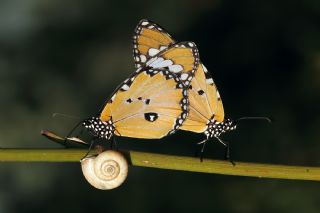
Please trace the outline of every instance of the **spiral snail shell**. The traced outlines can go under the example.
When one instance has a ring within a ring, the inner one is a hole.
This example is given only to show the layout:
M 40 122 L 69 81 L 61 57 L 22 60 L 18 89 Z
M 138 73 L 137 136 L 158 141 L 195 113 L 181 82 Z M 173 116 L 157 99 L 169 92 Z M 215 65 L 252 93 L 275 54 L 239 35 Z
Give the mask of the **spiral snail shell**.
M 108 190 L 113 189 L 119 186 L 123 183 L 127 176 L 128 170 L 128 165 L 127 161 L 124 156 L 120 153 L 112 150 L 108 150 L 103 152 L 97 156 L 89 157 L 85 158 L 79 162 L 81 162 L 82 171 L 87 181 L 93 186 L 98 189 L 104 190 Z

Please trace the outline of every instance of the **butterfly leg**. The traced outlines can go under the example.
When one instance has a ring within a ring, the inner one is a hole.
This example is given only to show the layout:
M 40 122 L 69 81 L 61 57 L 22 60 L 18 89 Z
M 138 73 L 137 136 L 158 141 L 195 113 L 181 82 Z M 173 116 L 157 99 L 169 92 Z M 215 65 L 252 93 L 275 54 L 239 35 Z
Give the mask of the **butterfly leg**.
M 114 136 L 113 136 L 111 141 L 110 144 L 110 149 L 113 150 L 118 150 L 118 145 L 116 140 Z
M 225 159 L 230 161 L 230 162 L 234 167 L 235 165 L 234 161 L 230 158 L 230 144 L 228 142 L 224 141 L 217 137 L 216 137 L 219 142 L 224 145 L 226 149 L 225 152 Z
M 206 139 L 196 144 L 199 144 L 197 145 L 203 144 L 200 152 L 200 162 L 203 162 L 203 158 L 204 150 L 206 143 L 208 140 L 208 138 L 206 138 Z
M 81 159 L 82 160 L 87 157 L 90 152 L 94 146 L 95 141 L 96 143 L 97 138 L 93 138 L 90 143 L 90 144 L 89 148 L 87 152 Z

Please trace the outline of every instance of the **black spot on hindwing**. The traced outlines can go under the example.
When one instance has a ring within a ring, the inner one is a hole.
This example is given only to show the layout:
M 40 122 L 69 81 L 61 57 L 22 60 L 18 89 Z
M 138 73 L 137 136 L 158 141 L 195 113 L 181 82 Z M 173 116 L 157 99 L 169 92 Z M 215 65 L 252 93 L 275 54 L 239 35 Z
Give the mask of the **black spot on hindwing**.
M 204 91 L 203 90 L 199 90 L 198 93 L 199 95 L 203 95 L 204 93 Z
M 147 121 L 152 122 L 156 121 L 158 118 L 158 114 L 153 112 L 149 112 L 151 113 L 144 113 L 144 116 Z

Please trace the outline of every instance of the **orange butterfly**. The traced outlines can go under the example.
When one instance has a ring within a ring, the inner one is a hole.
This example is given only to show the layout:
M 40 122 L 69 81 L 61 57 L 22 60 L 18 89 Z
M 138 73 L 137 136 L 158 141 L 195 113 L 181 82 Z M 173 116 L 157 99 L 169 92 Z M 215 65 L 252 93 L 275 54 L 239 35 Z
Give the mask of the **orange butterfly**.
M 206 135 L 206 139 L 199 143 L 203 143 L 205 145 L 206 141 L 212 138 L 216 138 L 223 144 L 228 147 L 228 145 L 218 137 L 223 133 L 236 129 L 236 124 L 233 120 L 229 119 L 225 119 L 223 106 L 221 98 L 216 86 L 210 74 L 202 63 L 198 68 L 198 69 L 194 78 L 193 79 L 189 88 L 189 94 L 188 96 L 190 105 L 189 106 L 189 114 L 186 120 L 183 124 L 180 129 L 199 133 L 203 133 Z M 203 152 L 204 147 L 203 145 L 202 152 Z M 228 158 L 229 153 L 227 153 Z
M 210 74 L 204 65 L 200 64 L 193 79 L 189 88 L 188 96 L 189 100 L 189 111 L 188 116 L 186 120 L 180 128 L 182 130 L 184 130 L 199 133 L 203 133 L 206 135 L 206 139 L 197 144 L 203 144 L 201 151 L 201 160 L 204 149 L 206 143 L 210 138 L 215 138 L 226 147 L 226 158 L 230 160 L 230 148 L 228 143 L 220 139 L 220 135 L 222 134 L 236 129 L 238 121 L 242 120 L 253 119 L 268 120 L 266 121 L 271 122 L 270 118 L 264 117 L 243 117 L 236 120 L 226 119 L 224 114 L 224 110 L 221 98 L 216 86 Z

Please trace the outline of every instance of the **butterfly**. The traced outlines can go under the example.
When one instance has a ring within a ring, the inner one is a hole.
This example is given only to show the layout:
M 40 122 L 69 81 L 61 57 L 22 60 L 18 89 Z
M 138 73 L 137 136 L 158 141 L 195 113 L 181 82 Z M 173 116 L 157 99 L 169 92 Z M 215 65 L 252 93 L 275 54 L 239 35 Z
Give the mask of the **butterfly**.
M 135 64 L 135 66 L 138 70 L 142 68 L 164 68 L 175 74 L 183 81 L 184 85 L 189 86 L 194 75 L 199 65 L 199 55 L 198 50 L 194 42 L 181 42 L 177 43 L 170 35 L 168 32 L 161 27 L 153 22 L 145 19 L 140 21 L 135 30 L 133 38 L 133 53 Z
M 189 101 L 189 109 L 188 116 L 186 120 L 180 128 L 182 130 L 184 130 L 199 133 L 205 133 L 206 139 L 202 141 L 197 144 L 203 144 L 201 151 L 201 160 L 204 149 L 206 142 L 214 137 L 216 139 L 226 147 L 226 151 L 225 155 L 226 159 L 228 159 L 234 164 L 230 158 L 230 147 L 228 143 L 220 138 L 221 134 L 237 129 L 237 123 L 241 120 L 254 120 L 265 120 L 271 123 L 270 119 L 266 117 L 244 117 L 233 120 L 229 118 L 225 118 L 224 110 L 222 101 L 219 93 L 213 79 L 208 71 L 205 66 L 201 63 L 189 87 L 188 95 Z
M 166 31 L 156 24 L 143 18 L 136 27 L 133 39 L 133 52 L 136 70 L 131 76 L 120 85 L 117 88 L 98 116 L 85 120 L 83 124 L 92 134 L 100 138 L 110 139 L 113 135 L 149 139 L 161 138 L 176 131 L 180 127 L 187 116 L 188 110 L 188 102 L 186 85 L 190 84 L 193 76 L 199 65 L 199 56 L 197 46 L 192 42 L 184 42 L 176 43 Z
M 198 144 L 203 144 L 202 152 L 207 141 L 212 138 L 216 138 L 220 142 L 227 147 L 226 157 L 229 158 L 229 145 L 225 142 L 220 139 L 220 135 L 229 131 L 235 130 L 237 126 L 236 122 L 231 119 L 225 119 L 224 110 L 221 98 L 216 86 L 210 74 L 206 68 L 202 63 L 198 68 L 189 88 L 188 94 L 189 102 L 189 112 L 188 116 L 186 120 L 180 128 L 182 130 L 190 131 L 198 133 L 204 133 L 207 138 Z
M 156 68 L 158 69 L 142 69 L 138 72 L 133 73 L 129 78 L 122 83 L 107 102 L 101 111 L 98 116 L 87 119 L 83 122 L 83 126 L 98 138 L 110 139 L 113 135 L 137 138 L 154 139 L 161 138 L 176 131 L 180 127 L 187 116 L 188 108 L 187 90 L 181 80 L 173 73 L 164 69 Z

